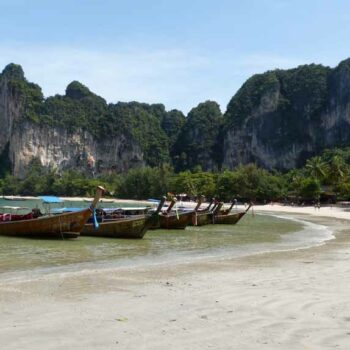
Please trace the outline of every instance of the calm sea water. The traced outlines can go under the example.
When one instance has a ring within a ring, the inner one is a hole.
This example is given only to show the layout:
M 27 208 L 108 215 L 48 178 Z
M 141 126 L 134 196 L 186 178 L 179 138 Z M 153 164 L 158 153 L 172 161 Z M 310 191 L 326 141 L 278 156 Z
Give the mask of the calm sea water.
M 75 240 L 35 240 L 0 236 L 0 278 L 28 273 L 32 274 L 45 272 L 75 270 L 108 266 L 122 266 L 154 264 L 170 261 L 193 261 L 194 259 L 235 257 L 271 251 L 297 249 L 319 244 L 325 240 L 332 238 L 332 234 L 326 227 L 294 219 L 269 215 L 253 215 L 249 213 L 236 225 L 209 225 L 201 227 L 189 227 L 184 230 L 164 230 L 148 231 L 143 240 L 129 240 L 87 237 L 80 237 Z M 0 205 L 8 205 L 33 206 L 34 202 L 15 202 L 3 201 Z M 87 206 L 89 203 L 71 203 L 71 206 Z

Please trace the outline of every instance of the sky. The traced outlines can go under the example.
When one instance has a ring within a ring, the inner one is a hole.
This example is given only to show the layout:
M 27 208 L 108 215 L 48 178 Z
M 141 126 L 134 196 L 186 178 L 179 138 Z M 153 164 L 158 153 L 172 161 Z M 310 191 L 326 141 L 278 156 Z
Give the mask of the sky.
M 168 110 L 176 108 L 185 113 L 205 100 L 216 100 L 224 112 L 229 101 L 240 87 L 251 75 L 275 68 L 292 68 L 301 64 L 318 63 L 333 67 L 350 56 L 350 1 L 344 0 L 183 0 L 59 0 L 0 0 L 0 72 L 10 61 L 22 65 L 27 79 L 40 85 L 45 96 L 64 93 L 66 87 L 72 80 L 78 80 L 109 102 L 132 101 L 164 104 Z

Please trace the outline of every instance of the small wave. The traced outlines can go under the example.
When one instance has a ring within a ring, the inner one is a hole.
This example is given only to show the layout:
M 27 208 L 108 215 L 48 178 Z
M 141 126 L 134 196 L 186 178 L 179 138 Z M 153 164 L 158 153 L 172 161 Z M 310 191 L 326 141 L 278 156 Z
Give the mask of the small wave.
M 334 231 L 327 226 L 300 219 L 293 217 L 283 215 L 273 214 L 267 214 L 270 216 L 299 223 L 303 225 L 303 229 L 299 231 L 291 233 L 287 235 L 283 235 L 280 244 L 287 243 L 290 245 L 295 245 L 294 249 L 305 249 L 324 244 L 330 240 L 335 239 Z M 267 215 L 265 214 L 258 214 L 261 215 Z

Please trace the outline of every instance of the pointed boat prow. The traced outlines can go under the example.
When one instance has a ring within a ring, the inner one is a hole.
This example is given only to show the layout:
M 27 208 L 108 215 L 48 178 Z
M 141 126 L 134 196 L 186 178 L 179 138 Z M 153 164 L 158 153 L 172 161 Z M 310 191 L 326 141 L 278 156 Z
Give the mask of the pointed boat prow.
M 161 199 L 155 212 L 155 214 L 158 214 L 161 210 L 164 205 L 165 201 L 166 201 L 166 197 L 164 195 Z
M 214 210 L 214 214 L 215 214 L 219 213 L 224 204 L 223 202 L 219 202 L 215 209 Z
M 202 194 L 198 199 L 198 201 L 196 207 L 194 209 L 195 212 L 197 212 L 201 205 L 204 199 L 204 197 Z
M 98 186 L 96 190 L 95 196 L 92 203 L 91 204 L 90 208 L 92 209 L 90 210 L 94 210 L 97 206 L 99 202 L 106 190 L 101 186 Z
M 250 202 L 246 210 L 245 211 L 246 214 L 249 210 L 249 209 L 253 207 L 253 203 L 251 202 Z
M 210 201 L 208 206 L 205 210 L 209 212 L 211 207 L 215 200 L 215 198 L 212 198 Z
M 174 197 L 171 201 L 171 202 L 168 208 L 167 209 L 167 213 L 171 213 L 170 212 L 174 206 L 177 201 L 176 197 L 175 199 Z
M 231 202 L 231 204 L 227 211 L 229 213 L 232 209 L 236 203 L 235 199 L 234 198 Z

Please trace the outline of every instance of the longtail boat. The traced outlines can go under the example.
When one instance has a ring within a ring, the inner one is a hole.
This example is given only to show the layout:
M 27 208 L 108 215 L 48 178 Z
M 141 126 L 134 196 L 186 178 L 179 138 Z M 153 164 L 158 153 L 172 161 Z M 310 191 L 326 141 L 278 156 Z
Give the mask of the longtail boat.
M 97 189 L 95 197 L 90 207 L 86 209 L 79 211 L 55 215 L 39 216 L 39 209 L 33 209 L 32 212 L 24 215 L 17 215 L 13 218 L 12 215 L 4 214 L 0 215 L 0 235 L 13 236 L 40 238 L 74 238 L 78 237 L 85 224 L 95 209 L 105 189 L 99 186 Z
M 240 212 L 236 212 L 232 213 L 228 211 L 223 211 L 223 213 L 221 212 L 221 208 L 223 204 L 224 203 L 220 203 L 215 211 L 213 223 L 218 224 L 235 224 L 247 213 L 251 206 L 251 203 L 244 211 Z
M 251 206 L 251 205 L 243 212 L 231 212 L 232 209 L 236 202 L 237 201 L 232 202 L 229 208 L 223 210 L 223 203 L 215 201 L 215 199 L 212 199 L 207 208 L 199 209 L 202 202 L 202 197 L 200 197 L 192 217 L 192 226 L 201 226 L 209 224 L 235 224 L 244 216 Z
M 176 202 L 176 198 L 173 198 L 169 206 L 166 211 L 159 212 L 157 216 L 157 222 L 154 223 L 151 228 L 154 229 L 160 228 L 165 229 L 184 229 L 190 224 L 192 220 L 193 210 L 189 211 L 176 210 L 172 210 Z
M 236 200 L 232 200 L 231 204 L 229 208 L 222 208 L 220 209 L 220 213 L 221 215 L 225 215 L 230 213 L 233 207 L 237 202 Z
M 192 215 L 192 219 L 190 225 L 195 226 L 201 226 L 214 223 L 213 222 L 213 213 L 210 209 L 214 201 L 214 199 L 212 199 L 212 200 L 207 207 L 208 208 L 200 209 L 200 207 L 204 198 L 203 196 L 200 196 L 198 200 L 197 204 Z
M 86 236 L 105 237 L 116 238 L 139 239 L 143 238 L 148 229 L 153 226 L 157 223 L 157 217 L 165 201 L 165 196 L 160 202 L 155 212 L 150 214 L 142 215 L 125 215 L 121 217 L 112 219 L 105 219 L 102 217 L 97 230 L 92 223 L 86 223 L 80 235 Z
M 159 215 L 159 227 L 165 229 L 185 229 L 190 223 L 192 219 L 192 212 L 179 212 L 178 214 L 174 213 L 164 213 Z

